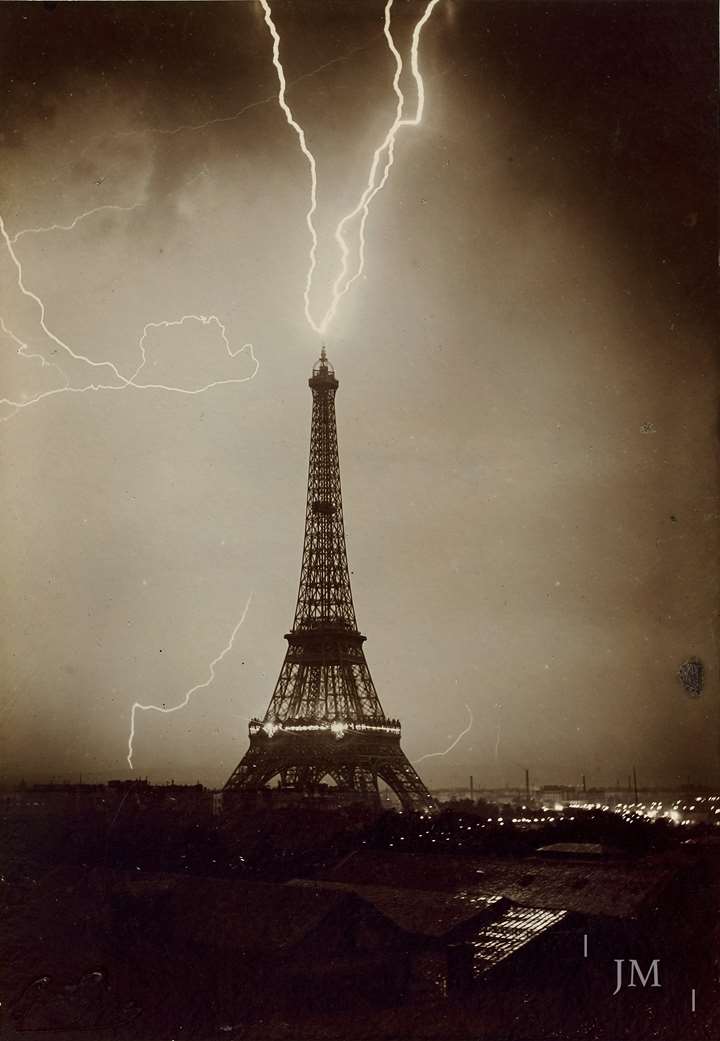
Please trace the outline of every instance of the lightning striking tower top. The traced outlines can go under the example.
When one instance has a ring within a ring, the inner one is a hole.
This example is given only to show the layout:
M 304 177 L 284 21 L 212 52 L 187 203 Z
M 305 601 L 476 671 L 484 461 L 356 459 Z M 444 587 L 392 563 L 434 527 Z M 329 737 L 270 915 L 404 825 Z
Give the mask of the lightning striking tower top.
M 406 809 L 427 809 L 434 803 L 425 786 L 401 750 L 399 721 L 386 719 L 363 653 L 364 636 L 358 631 L 352 598 L 345 542 L 334 397 L 339 384 L 324 347 L 309 380 L 313 401 L 304 544 L 299 589 L 292 630 L 286 636 L 288 647 L 281 672 L 264 718 L 250 721 L 250 747 L 224 788 L 231 791 L 263 788 L 277 776 L 281 787 L 305 791 L 316 789 L 327 779 L 340 789 L 377 802 L 381 779 L 392 789 Z

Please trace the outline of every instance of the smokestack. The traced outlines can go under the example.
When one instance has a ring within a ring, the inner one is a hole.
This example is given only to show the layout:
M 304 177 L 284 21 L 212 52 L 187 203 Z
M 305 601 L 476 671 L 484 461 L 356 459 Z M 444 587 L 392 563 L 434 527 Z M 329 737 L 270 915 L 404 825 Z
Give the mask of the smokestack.
M 582 778 L 583 793 L 586 793 L 587 790 L 586 785 L 586 777 L 583 773 Z
M 635 803 L 638 804 L 638 795 L 637 778 L 636 769 L 633 765 L 633 783 L 635 799 Z
M 470 790 L 470 797 L 471 801 L 474 801 L 474 790 L 473 775 L 470 775 L 470 782 L 469 786 Z
M 529 801 L 530 795 L 529 770 L 525 768 L 525 779 L 526 795 Z

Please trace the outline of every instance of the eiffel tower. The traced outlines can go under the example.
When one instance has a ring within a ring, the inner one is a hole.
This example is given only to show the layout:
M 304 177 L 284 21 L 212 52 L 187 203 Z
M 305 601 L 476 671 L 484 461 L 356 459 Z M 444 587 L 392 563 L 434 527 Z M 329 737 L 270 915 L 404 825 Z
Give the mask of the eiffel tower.
M 264 718 L 249 721 L 250 747 L 226 783 L 225 792 L 262 789 L 278 777 L 280 789 L 314 792 L 328 776 L 340 791 L 350 792 L 362 799 L 379 804 L 378 780 L 383 780 L 399 799 L 404 810 L 429 810 L 436 804 L 400 747 L 401 722 L 385 717 L 362 650 L 365 637 L 358 631 L 352 598 L 344 532 L 334 399 L 339 383 L 323 349 L 309 380 L 313 401 L 305 532 L 299 591 L 292 629 L 285 637 L 288 647 L 277 683 Z

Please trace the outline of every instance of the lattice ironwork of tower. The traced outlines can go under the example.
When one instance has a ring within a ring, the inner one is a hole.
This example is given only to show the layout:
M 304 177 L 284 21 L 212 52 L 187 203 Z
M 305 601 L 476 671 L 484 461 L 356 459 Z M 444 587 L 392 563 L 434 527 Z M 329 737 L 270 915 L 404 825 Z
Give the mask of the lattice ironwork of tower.
M 434 807 L 433 799 L 400 747 L 401 726 L 398 720 L 385 717 L 366 662 L 363 647 L 366 638 L 358 631 L 352 598 L 345 542 L 334 398 L 339 383 L 323 349 L 309 381 L 313 402 L 304 544 L 299 590 L 292 629 L 285 637 L 288 647 L 279 677 L 264 718 L 249 721 L 250 747 L 224 786 L 227 792 L 264 789 L 272 782 L 282 788 L 304 792 L 321 791 L 327 779 L 341 791 L 377 803 L 380 779 L 395 793 L 404 809 L 425 810 Z

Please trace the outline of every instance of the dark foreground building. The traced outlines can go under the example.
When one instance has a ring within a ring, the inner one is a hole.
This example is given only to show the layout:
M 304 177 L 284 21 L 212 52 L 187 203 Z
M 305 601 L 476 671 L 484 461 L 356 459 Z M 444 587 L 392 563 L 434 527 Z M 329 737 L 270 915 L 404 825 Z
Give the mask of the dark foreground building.
M 716 968 L 707 946 L 718 926 L 701 935 L 700 922 L 717 922 L 717 863 L 698 873 L 698 856 L 676 850 L 666 855 L 587 862 L 551 860 L 537 854 L 521 858 L 412 856 L 358 852 L 309 877 L 280 884 L 132 870 L 57 868 L 38 879 L 3 885 L 0 1023 L 10 1039 L 48 1030 L 67 1041 L 90 1037 L 97 1041 L 148 1041 L 161 1038 L 235 1036 L 252 1041 L 386 1037 L 456 1040 L 479 1036 L 527 1041 L 587 1038 L 599 1041 L 716 1037 L 712 978 Z M 662 987 L 625 989 L 615 997 L 616 959 L 633 959 L 645 970 L 657 958 Z M 691 987 L 696 989 L 698 1015 L 691 1013 Z
M 426 810 L 435 803 L 400 747 L 400 721 L 385 717 L 363 653 L 364 636 L 358 631 L 352 598 L 345 542 L 334 400 L 338 382 L 323 350 L 309 381 L 313 402 L 305 532 L 300 584 L 293 626 L 286 636 L 289 645 L 277 684 L 264 718 L 249 722 L 250 748 L 225 785 L 225 793 L 259 791 L 276 779 L 281 790 L 311 793 L 329 781 L 343 797 L 349 795 L 379 804 L 379 779 L 393 791 L 405 809 Z

